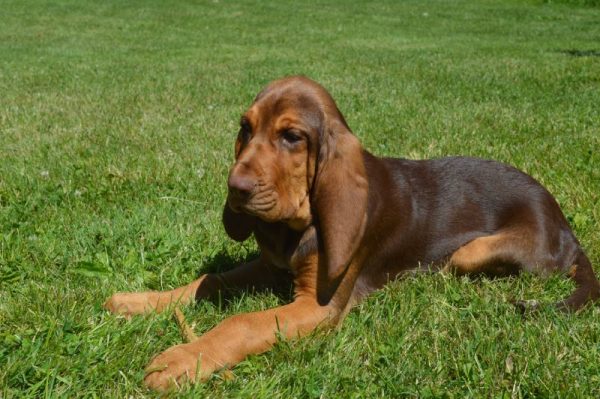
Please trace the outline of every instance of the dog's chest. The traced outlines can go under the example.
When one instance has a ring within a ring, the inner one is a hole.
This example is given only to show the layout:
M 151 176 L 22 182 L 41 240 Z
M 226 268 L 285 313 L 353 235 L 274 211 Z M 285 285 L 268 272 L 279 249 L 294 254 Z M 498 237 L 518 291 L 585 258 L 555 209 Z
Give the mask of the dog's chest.
M 278 268 L 294 271 L 293 264 L 293 260 L 298 250 L 302 245 L 303 237 L 304 233 L 295 231 L 291 229 L 286 225 L 281 223 L 275 223 L 273 224 L 261 222 L 257 226 L 254 231 L 254 235 L 261 250 L 261 255 Z

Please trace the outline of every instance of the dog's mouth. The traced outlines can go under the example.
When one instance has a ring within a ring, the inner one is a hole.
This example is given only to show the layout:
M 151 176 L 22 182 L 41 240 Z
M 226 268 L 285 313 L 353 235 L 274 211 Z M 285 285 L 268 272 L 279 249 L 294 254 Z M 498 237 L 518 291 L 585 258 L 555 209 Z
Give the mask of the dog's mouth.
M 231 192 L 228 194 L 227 201 L 229 206 L 234 212 L 247 214 L 258 217 L 266 221 L 275 221 L 276 219 L 275 212 L 276 214 L 278 200 L 277 199 L 277 194 L 271 191 L 267 192 L 256 192 L 249 197 L 243 198 Z

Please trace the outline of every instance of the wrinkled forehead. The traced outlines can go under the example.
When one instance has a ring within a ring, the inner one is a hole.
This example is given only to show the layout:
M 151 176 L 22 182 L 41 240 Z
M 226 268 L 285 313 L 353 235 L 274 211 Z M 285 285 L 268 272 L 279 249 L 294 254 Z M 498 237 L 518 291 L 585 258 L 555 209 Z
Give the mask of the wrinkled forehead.
M 254 126 L 263 126 L 266 124 L 278 124 L 277 122 L 281 120 L 285 120 L 293 124 L 300 124 L 307 128 L 317 130 L 322 125 L 325 105 L 321 97 L 317 91 L 309 87 L 299 87 L 296 85 L 271 85 L 258 94 L 254 102 L 244 115 Z

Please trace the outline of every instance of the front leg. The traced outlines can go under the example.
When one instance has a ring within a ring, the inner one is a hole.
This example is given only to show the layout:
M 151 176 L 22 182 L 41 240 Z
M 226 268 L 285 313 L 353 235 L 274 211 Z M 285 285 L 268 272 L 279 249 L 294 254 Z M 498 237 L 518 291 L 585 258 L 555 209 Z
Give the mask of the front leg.
M 187 305 L 197 300 L 214 298 L 236 290 L 255 289 L 259 290 L 266 289 L 285 289 L 291 287 L 291 277 L 289 273 L 276 268 L 265 261 L 259 259 L 251 262 L 246 263 L 226 272 L 217 274 L 206 274 L 189 284 L 169 291 L 151 291 L 134 293 L 117 293 L 113 295 L 104 303 L 104 307 L 113 313 L 129 316 L 147 313 L 155 311 L 160 312 L 172 304 Z
M 237 364 L 249 355 L 265 352 L 272 347 L 277 340 L 278 332 L 288 339 L 308 334 L 320 325 L 327 325 L 335 319 L 340 311 L 332 305 L 322 306 L 312 297 L 300 295 L 293 303 L 270 310 L 237 315 L 227 319 L 193 342 L 172 347 L 154 358 L 147 369 L 148 373 L 145 378 L 146 385 L 153 389 L 164 390 L 188 380 L 192 382 L 207 379 L 214 371 Z

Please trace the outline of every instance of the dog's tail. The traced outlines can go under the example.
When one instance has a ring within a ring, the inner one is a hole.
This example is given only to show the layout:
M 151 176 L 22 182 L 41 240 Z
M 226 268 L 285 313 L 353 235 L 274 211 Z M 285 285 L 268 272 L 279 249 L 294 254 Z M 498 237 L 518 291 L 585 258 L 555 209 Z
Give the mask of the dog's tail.
M 558 302 L 554 305 L 557 309 L 566 312 L 574 312 L 578 310 L 590 301 L 597 301 L 600 297 L 600 283 L 595 274 L 588 258 L 580 247 L 575 260 L 566 276 L 570 278 L 575 282 L 576 287 L 573 293 L 565 299 Z M 528 314 L 539 310 L 542 304 L 536 300 L 518 300 L 512 302 L 522 314 Z
M 576 311 L 590 301 L 597 301 L 600 297 L 600 284 L 594 272 L 591 264 L 588 258 L 580 247 L 574 263 L 571 267 L 568 275 L 575 283 L 576 287 L 574 292 L 567 298 L 557 303 L 556 306 L 559 310 L 568 311 Z

